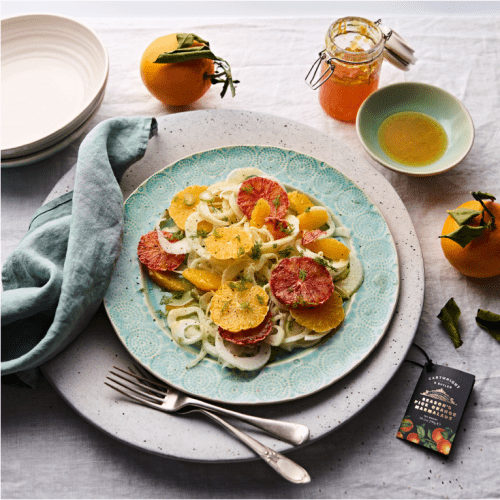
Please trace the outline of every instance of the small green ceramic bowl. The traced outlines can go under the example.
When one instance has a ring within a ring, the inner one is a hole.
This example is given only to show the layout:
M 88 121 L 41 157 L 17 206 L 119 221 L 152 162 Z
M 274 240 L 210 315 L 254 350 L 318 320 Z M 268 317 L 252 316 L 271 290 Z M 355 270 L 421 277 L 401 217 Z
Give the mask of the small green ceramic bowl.
M 474 126 L 470 114 L 462 103 L 451 94 L 435 86 L 422 83 L 406 82 L 387 86 L 380 89 L 367 98 L 358 111 L 356 122 L 357 135 L 369 155 L 382 165 L 394 171 L 414 176 L 429 176 L 438 174 L 451 169 L 464 159 L 470 150 L 474 140 Z M 444 154 L 435 162 L 425 166 L 417 167 L 404 165 L 390 158 L 382 149 L 378 140 L 378 131 L 382 122 L 391 115 L 403 111 L 413 111 L 423 113 L 437 120 L 445 130 L 448 140 L 447 148 Z

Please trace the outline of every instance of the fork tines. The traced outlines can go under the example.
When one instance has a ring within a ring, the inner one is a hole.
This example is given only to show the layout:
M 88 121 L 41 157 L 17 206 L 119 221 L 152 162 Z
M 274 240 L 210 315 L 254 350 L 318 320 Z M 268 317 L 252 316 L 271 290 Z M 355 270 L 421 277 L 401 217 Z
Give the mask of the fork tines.
M 130 392 L 126 392 L 117 387 L 106 382 L 104 383 L 121 394 L 137 402 L 151 406 L 161 406 L 166 393 L 152 386 L 153 383 L 158 386 L 165 386 L 149 379 L 136 374 L 129 368 L 131 371 L 126 371 L 118 367 L 114 366 L 112 367 L 130 377 L 133 377 L 137 380 L 132 380 L 120 374 L 110 370 L 110 374 L 126 382 L 131 385 L 127 385 L 114 378 L 107 376 L 106 378 L 115 384 L 125 389 Z M 142 381 L 147 382 L 147 385 L 141 382 Z

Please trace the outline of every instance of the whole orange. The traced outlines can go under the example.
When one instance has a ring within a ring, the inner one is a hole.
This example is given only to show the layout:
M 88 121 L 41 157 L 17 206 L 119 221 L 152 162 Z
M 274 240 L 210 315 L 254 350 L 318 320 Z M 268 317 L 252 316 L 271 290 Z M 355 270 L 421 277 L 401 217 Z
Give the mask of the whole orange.
M 413 427 L 413 422 L 410 420 L 406 418 L 404 418 L 400 426 L 400 430 L 403 432 L 407 432 L 411 430 Z
M 492 229 L 486 229 L 481 236 L 479 236 L 462 248 L 458 243 L 448 238 L 441 238 L 441 245 L 445 256 L 454 268 L 463 274 L 470 277 L 481 278 L 493 277 L 500 274 L 500 204 L 489 200 L 485 200 L 484 204 L 496 218 L 496 226 Z M 455 220 L 450 216 L 448 216 L 443 226 L 442 235 L 446 235 L 457 229 L 459 226 Z M 482 211 L 483 208 L 479 201 L 471 200 L 462 204 L 459 208 L 467 208 Z M 478 226 L 482 216 L 478 215 L 467 225 Z M 491 218 L 485 211 L 485 221 L 489 222 Z
M 420 439 L 417 433 L 411 433 L 407 435 L 407 440 L 417 444 L 420 442 Z
M 440 440 L 444 438 L 443 437 L 441 433 L 445 430 L 441 428 L 437 428 L 433 430 L 432 434 L 432 438 L 436 443 Z
M 437 447 L 437 451 L 443 454 L 447 455 L 449 454 L 451 449 L 451 442 L 445 439 L 442 439 L 437 442 L 436 447 Z
M 210 59 L 197 59 L 176 63 L 154 63 L 160 54 L 173 51 L 178 47 L 177 34 L 175 33 L 158 38 L 147 47 L 142 56 L 140 63 L 140 72 L 143 83 L 152 95 L 165 104 L 172 106 L 182 106 L 190 104 L 201 98 L 208 90 L 212 84 L 210 76 L 214 74 L 214 62 Z M 204 44 L 194 41 L 192 46 L 199 46 Z

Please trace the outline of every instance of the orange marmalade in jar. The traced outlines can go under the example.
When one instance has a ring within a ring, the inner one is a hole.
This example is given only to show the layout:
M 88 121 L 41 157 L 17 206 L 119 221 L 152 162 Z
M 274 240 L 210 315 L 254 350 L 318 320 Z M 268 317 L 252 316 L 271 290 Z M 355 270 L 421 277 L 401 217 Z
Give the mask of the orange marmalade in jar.
M 365 99 L 378 88 L 381 69 L 384 56 L 401 69 L 406 70 L 409 63 L 414 64 L 413 50 L 396 34 L 391 41 L 396 43 L 392 46 L 385 46 L 393 32 L 379 26 L 380 21 L 374 22 L 358 17 L 345 17 L 334 22 L 328 29 L 325 40 L 325 49 L 320 52 L 320 56 L 307 75 L 306 80 L 313 71 L 312 82 L 308 84 L 315 90 L 319 88 L 319 102 L 326 113 L 333 118 L 348 122 L 355 121 L 358 110 Z M 314 82 L 318 70 L 320 77 Z

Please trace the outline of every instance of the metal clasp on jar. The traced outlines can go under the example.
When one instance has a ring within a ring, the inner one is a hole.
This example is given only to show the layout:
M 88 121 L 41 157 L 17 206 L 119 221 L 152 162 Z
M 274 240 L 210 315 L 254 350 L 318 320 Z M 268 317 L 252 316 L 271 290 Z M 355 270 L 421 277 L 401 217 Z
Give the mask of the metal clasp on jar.
M 326 48 L 319 53 L 319 57 L 313 64 L 305 78 L 306 82 L 311 89 L 316 90 L 324 84 L 332 75 L 334 73 L 335 67 L 333 60 L 341 61 L 344 64 L 357 65 L 361 63 L 347 61 L 339 59 L 340 58 L 331 57 L 327 60 Z M 316 75 L 323 61 L 325 61 L 328 67 L 319 78 L 315 82 Z M 392 34 L 392 30 L 386 34 L 382 32 L 381 33 L 384 40 L 384 45 L 388 41 Z M 362 62 L 361 64 L 368 64 L 376 60 L 378 56 L 377 56 L 372 59 Z M 381 22 L 381 18 L 373 24 L 379 26 Z M 308 80 L 311 74 L 310 82 Z

